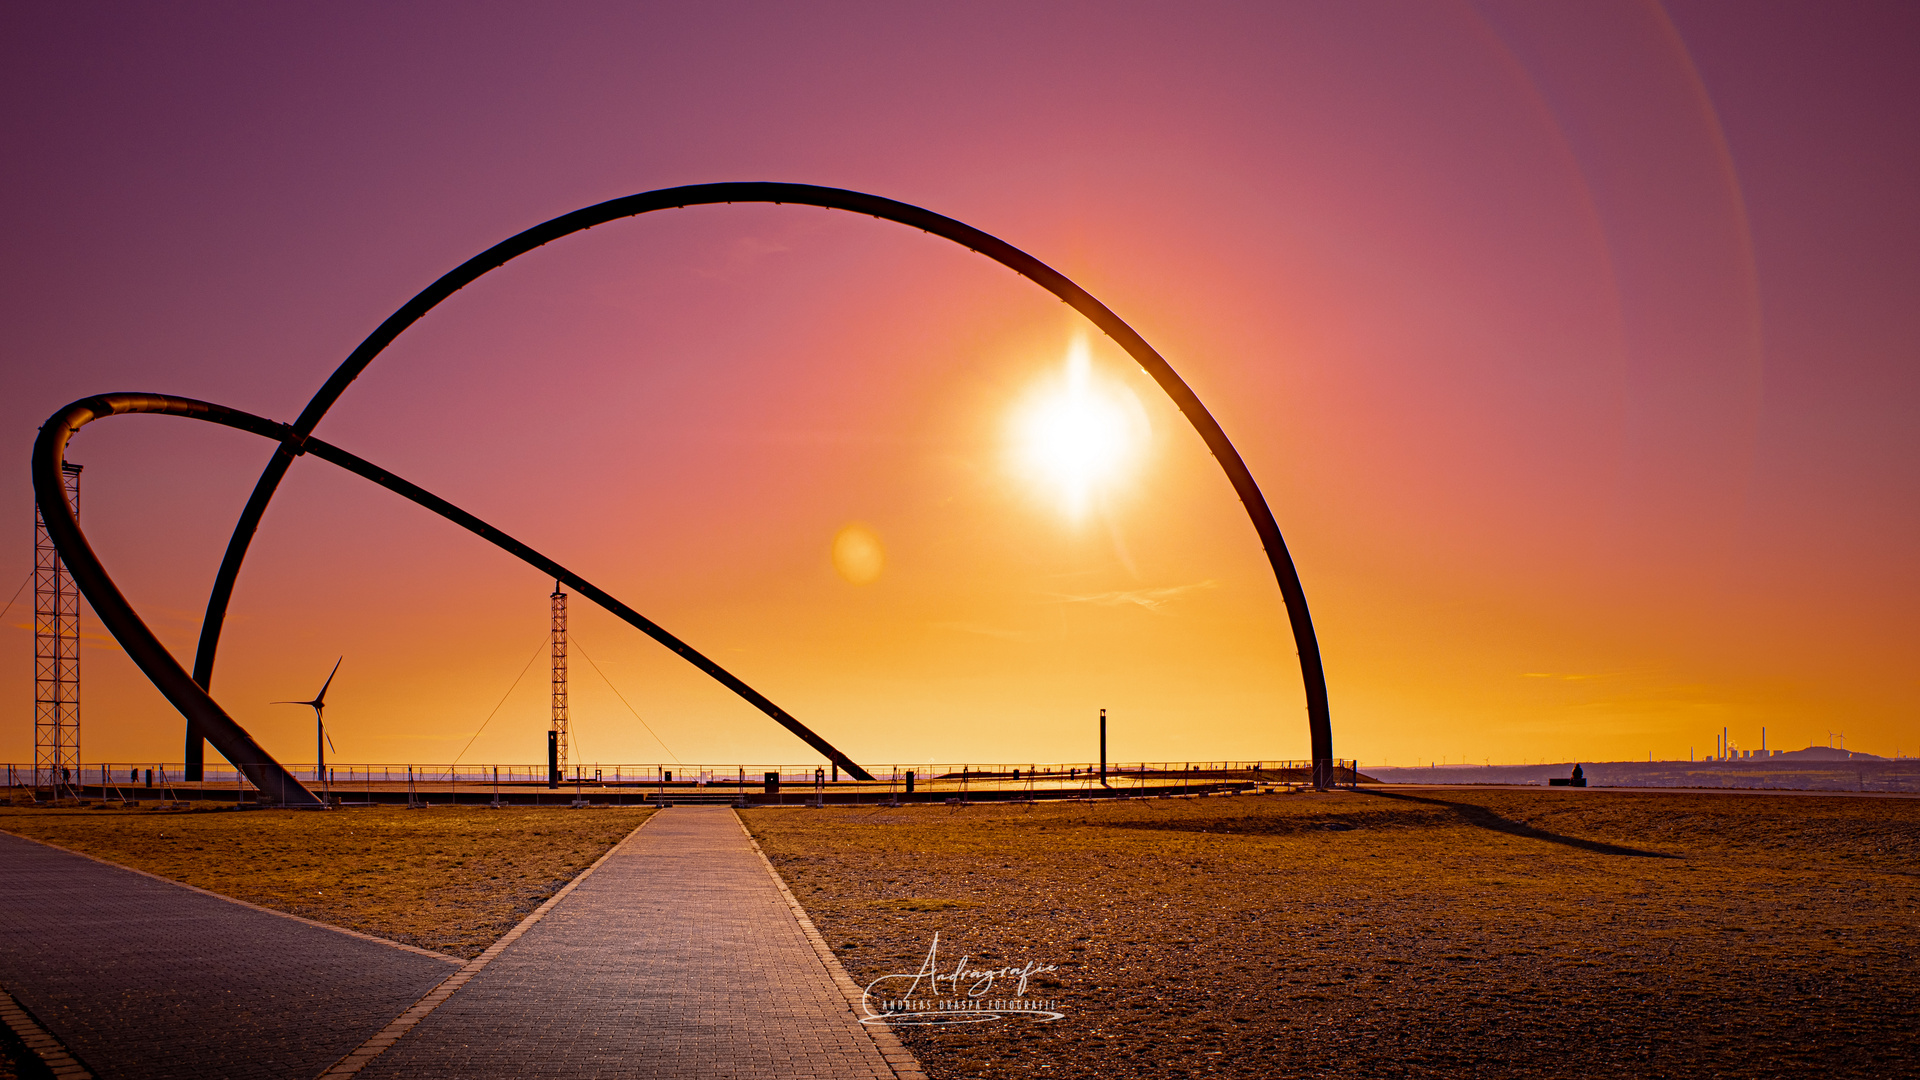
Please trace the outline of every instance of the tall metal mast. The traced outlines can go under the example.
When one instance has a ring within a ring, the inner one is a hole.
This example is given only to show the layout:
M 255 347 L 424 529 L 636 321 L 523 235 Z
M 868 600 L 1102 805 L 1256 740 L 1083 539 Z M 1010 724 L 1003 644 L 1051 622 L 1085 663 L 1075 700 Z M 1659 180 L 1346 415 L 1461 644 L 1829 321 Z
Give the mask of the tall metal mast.
M 569 719 L 567 689 L 567 594 L 556 580 L 555 589 L 551 596 L 551 729 L 555 734 L 557 767 L 564 772 L 568 762 L 569 744 Z
M 56 789 L 79 782 L 80 714 L 79 593 L 48 532 L 37 500 L 35 511 L 35 786 Z M 79 511 L 79 481 L 81 465 L 61 463 L 65 498 L 77 519 Z

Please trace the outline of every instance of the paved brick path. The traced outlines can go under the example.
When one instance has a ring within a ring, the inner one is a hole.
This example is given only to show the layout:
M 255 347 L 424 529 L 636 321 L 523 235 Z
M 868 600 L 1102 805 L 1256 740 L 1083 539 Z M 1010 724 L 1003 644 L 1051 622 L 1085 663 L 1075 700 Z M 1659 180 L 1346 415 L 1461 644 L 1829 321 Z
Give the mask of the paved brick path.
M 360 1077 L 662 1077 L 892 1080 L 897 1074 L 853 1011 L 730 809 L 681 807 L 660 812 L 536 925 L 366 1068 Z M 916 1067 L 895 1054 L 904 1074 L 918 1076 Z
M 101 1078 L 311 1078 L 365 1040 L 456 969 L 455 964 L 276 915 L 6 834 L 0 834 L 0 984 Z

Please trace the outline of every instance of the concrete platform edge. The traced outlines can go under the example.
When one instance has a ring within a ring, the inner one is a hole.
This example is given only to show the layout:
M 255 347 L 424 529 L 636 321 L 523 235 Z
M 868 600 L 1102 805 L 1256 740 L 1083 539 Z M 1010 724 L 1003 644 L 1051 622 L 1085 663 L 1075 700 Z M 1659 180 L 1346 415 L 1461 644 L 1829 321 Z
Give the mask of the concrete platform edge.
M 64 1080 L 92 1080 L 93 1073 L 75 1057 L 59 1039 L 41 1025 L 4 987 L 0 987 L 0 1022 L 4 1022 L 16 1040 L 37 1057 L 51 1074 Z

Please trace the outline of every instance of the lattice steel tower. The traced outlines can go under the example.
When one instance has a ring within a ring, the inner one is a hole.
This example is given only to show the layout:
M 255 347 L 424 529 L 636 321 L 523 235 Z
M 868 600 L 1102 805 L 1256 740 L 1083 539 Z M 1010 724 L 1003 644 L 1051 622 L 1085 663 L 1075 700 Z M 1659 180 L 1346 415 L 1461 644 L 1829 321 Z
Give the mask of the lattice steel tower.
M 551 600 L 551 729 L 555 734 L 557 766 L 563 773 L 567 765 L 569 749 L 569 719 L 567 689 L 567 596 L 557 580 Z
M 56 788 L 80 782 L 80 705 L 79 594 L 69 573 L 49 537 L 37 500 L 35 507 L 35 787 Z M 62 463 L 65 496 L 76 518 L 79 512 L 79 464 Z

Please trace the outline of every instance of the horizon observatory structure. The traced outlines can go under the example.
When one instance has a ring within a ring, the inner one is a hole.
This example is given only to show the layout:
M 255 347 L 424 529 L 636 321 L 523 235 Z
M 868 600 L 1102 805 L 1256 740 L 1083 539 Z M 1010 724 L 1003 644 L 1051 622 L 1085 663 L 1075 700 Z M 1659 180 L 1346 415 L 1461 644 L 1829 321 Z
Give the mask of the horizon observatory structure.
M 357 377 L 405 330 L 457 291 L 520 255 L 592 227 L 661 210 L 730 203 L 791 204 L 851 212 L 920 229 L 985 256 L 1043 288 L 1072 307 L 1127 352 L 1178 407 L 1219 463 L 1261 541 L 1281 593 L 1296 647 L 1306 701 L 1314 787 L 1330 786 L 1335 773 L 1328 697 L 1320 652 L 1301 582 L 1271 509 L 1240 455 L 1210 412 L 1162 356 L 1119 316 L 1060 272 L 986 232 L 923 208 L 870 194 L 814 185 L 750 182 L 702 184 L 656 190 L 599 203 L 536 225 L 489 248 L 442 276 L 395 311 L 338 366 L 292 423 L 283 423 L 218 404 L 153 393 L 109 393 L 80 399 L 57 411 L 41 428 L 31 456 L 34 490 L 48 536 L 78 588 L 128 655 L 186 720 L 186 780 L 200 780 L 208 741 L 268 800 L 289 806 L 319 806 L 322 801 L 260 745 L 212 696 L 212 680 L 222 629 L 237 578 L 263 515 L 295 458 L 315 456 L 397 493 L 514 555 L 564 585 L 643 632 L 751 704 L 857 781 L 875 778 L 853 758 L 709 657 L 558 562 L 455 505 L 313 434 L 319 423 Z M 67 445 L 84 426 L 101 419 L 135 412 L 179 416 L 251 432 L 278 444 L 234 527 L 209 596 L 191 672 L 165 648 L 119 589 L 87 541 L 67 496 Z

